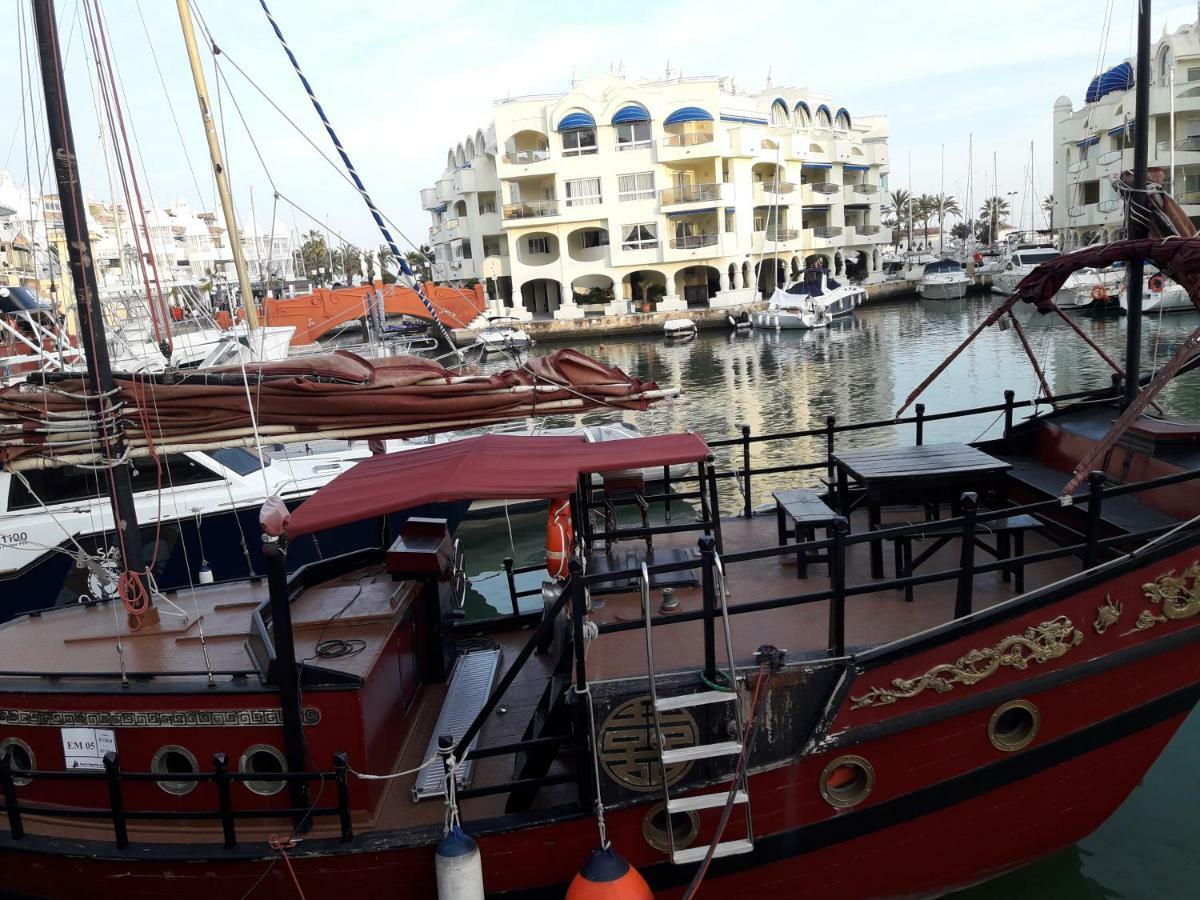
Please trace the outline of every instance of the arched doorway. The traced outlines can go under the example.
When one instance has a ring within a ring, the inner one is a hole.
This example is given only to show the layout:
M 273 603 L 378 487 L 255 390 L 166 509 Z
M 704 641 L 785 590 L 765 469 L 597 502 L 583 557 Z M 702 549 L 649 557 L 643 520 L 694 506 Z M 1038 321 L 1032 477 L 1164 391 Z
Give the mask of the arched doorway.
M 748 261 L 744 261 L 741 266 L 741 279 L 740 283 L 743 289 L 751 286 L 750 265 Z
M 614 300 L 613 281 L 609 276 L 601 274 L 589 274 L 575 278 L 571 285 L 573 302 L 580 306 L 587 312 L 602 313 L 605 306 Z
M 739 288 L 738 276 L 739 272 L 736 263 L 730 263 L 728 267 L 727 274 L 729 287 L 731 290 L 735 290 Z
M 697 265 L 687 267 L 677 272 L 674 278 L 676 295 L 684 299 L 689 308 L 707 308 L 710 299 L 720 291 L 720 271 L 712 266 Z
M 843 257 L 840 250 L 834 253 L 834 265 L 833 274 L 839 276 L 843 274 L 844 266 Z
M 798 256 L 792 256 L 790 264 L 790 278 L 793 282 L 799 278 L 801 271 L 800 262 Z
M 649 311 L 655 308 L 655 304 L 667 293 L 667 281 L 665 275 L 655 270 L 639 270 L 626 274 L 622 279 L 622 296 L 631 302 L 635 310 Z
M 545 319 L 552 318 L 561 303 L 561 286 L 557 280 L 544 278 L 528 281 L 521 285 L 522 306 L 536 318 Z
M 755 267 L 758 290 L 764 297 L 769 297 L 774 293 L 777 287 L 783 287 L 787 282 L 787 263 L 782 259 L 768 258 L 757 263 Z

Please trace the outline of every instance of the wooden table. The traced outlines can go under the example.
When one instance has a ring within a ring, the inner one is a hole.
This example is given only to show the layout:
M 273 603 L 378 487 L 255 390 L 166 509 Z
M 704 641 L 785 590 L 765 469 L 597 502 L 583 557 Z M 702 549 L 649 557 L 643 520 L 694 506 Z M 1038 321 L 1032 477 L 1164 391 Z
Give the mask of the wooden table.
M 966 444 L 949 443 L 914 446 L 849 450 L 834 455 L 837 472 L 838 505 L 843 515 L 849 517 L 849 491 L 851 479 L 865 490 L 870 530 L 880 528 L 880 509 L 883 496 L 905 490 L 915 493 L 946 488 L 979 489 L 995 486 L 1003 497 L 1002 476 L 1012 465 Z M 883 550 L 881 541 L 872 541 L 870 549 L 872 578 L 883 578 Z

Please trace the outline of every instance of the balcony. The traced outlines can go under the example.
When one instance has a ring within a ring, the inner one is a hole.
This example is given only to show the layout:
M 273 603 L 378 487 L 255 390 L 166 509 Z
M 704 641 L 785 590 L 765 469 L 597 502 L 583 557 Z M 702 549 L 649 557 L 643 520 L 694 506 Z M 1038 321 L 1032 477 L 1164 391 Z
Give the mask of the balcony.
M 503 162 L 510 165 L 528 165 L 548 160 L 551 152 L 547 149 L 537 149 L 535 150 L 521 150 L 504 154 L 502 158 Z
M 879 185 L 861 183 L 848 186 L 856 195 L 871 197 L 878 195 L 880 191 Z
M 540 218 L 559 215 L 558 200 L 546 200 L 548 201 L 522 202 L 503 205 L 503 220 L 512 220 Z
M 765 234 L 766 240 L 770 242 L 780 243 L 793 241 L 797 239 L 799 235 L 799 230 L 790 228 L 779 228 L 772 226 L 766 229 Z
M 1176 201 L 1181 204 L 1186 205 L 1200 204 L 1200 190 L 1183 191 L 1175 196 Z
M 664 206 L 691 203 L 720 201 L 722 194 L 722 183 L 705 183 L 687 185 L 661 190 L 659 192 L 660 203 Z
M 455 172 L 453 178 L 453 186 L 455 195 L 461 195 L 478 191 L 477 182 L 477 172 L 473 169 L 462 169 Z
M 882 231 L 881 226 L 877 225 L 866 225 L 860 224 L 854 226 L 854 229 L 857 234 L 863 236 L 871 236 L 879 234 Z
M 795 192 L 799 185 L 789 182 L 765 181 L 754 183 L 753 195 L 755 203 L 761 205 L 769 205 L 779 202 L 787 202 L 787 196 Z
M 699 234 L 680 237 L 672 239 L 669 244 L 672 249 L 683 250 L 690 250 L 713 246 L 718 243 L 719 234 Z
M 431 210 L 440 205 L 441 201 L 436 188 L 420 189 L 420 196 L 422 208 L 426 210 Z
M 667 162 L 685 159 L 706 158 L 719 155 L 720 151 L 714 134 L 709 132 L 692 132 L 679 134 L 670 134 L 662 139 L 658 152 L 658 162 Z
M 842 189 L 840 185 L 828 182 L 819 182 L 801 185 L 801 202 L 808 206 L 827 206 L 838 201 L 838 195 Z
M 844 232 L 841 226 L 827 226 L 817 226 L 813 230 L 814 237 L 818 239 L 829 239 L 838 237 Z
M 666 136 L 662 141 L 663 146 L 674 147 L 681 147 L 696 146 L 702 144 L 713 142 L 715 138 L 714 133 L 702 132 L 692 133 L 674 134 Z

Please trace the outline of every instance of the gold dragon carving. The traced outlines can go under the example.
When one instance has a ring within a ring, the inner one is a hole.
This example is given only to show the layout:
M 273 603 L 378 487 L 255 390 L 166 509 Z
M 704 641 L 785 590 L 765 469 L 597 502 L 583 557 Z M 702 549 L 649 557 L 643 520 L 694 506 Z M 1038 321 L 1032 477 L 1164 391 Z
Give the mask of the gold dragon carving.
M 1200 561 L 1195 561 L 1177 577 L 1172 569 L 1149 583 L 1142 585 L 1142 592 L 1148 602 L 1155 605 L 1162 612 L 1157 612 L 1153 609 L 1144 609 L 1138 615 L 1132 628 L 1122 633 L 1123 636 L 1148 630 L 1159 624 L 1192 618 L 1200 614 Z
M 873 687 L 861 696 L 851 698 L 853 709 L 885 705 L 916 696 L 929 689 L 941 694 L 949 692 L 957 685 L 971 686 L 987 678 L 1003 667 L 1024 671 L 1032 662 L 1040 664 L 1061 657 L 1084 640 L 1084 635 L 1067 616 L 1059 616 L 1052 620 L 1028 627 L 1022 634 L 1007 636 L 992 647 L 972 649 L 953 663 L 941 664 L 914 678 L 894 678 L 888 687 Z
M 1096 617 L 1093 623 L 1093 627 L 1097 634 L 1103 634 L 1118 621 L 1124 609 L 1123 602 L 1114 601 L 1110 594 L 1106 594 L 1104 602 L 1098 607 Z

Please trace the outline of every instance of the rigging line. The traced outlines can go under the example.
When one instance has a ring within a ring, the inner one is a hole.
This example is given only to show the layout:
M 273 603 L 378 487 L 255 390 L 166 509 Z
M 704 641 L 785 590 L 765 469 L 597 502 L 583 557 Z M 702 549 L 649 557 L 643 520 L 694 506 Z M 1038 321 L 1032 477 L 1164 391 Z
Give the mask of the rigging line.
M 290 60 L 297 76 L 304 87 L 314 108 L 324 125 L 328 134 L 382 235 L 392 252 L 408 287 L 414 291 L 425 307 L 447 344 L 452 348 L 457 348 L 449 331 L 442 322 L 434 306 L 425 294 L 407 261 L 402 255 L 381 214 L 375 205 L 323 108 L 317 98 L 295 55 L 287 43 L 278 24 L 270 12 L 265 0 L 258 0 L 279 41 Z

